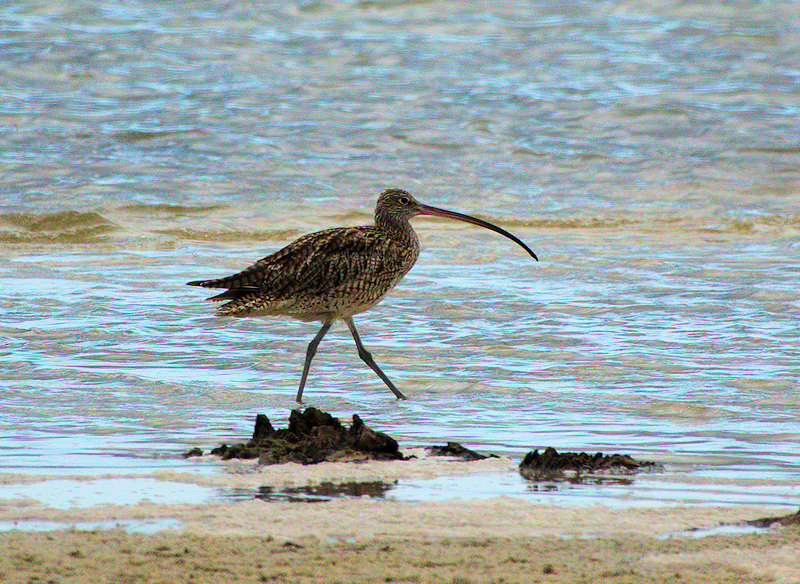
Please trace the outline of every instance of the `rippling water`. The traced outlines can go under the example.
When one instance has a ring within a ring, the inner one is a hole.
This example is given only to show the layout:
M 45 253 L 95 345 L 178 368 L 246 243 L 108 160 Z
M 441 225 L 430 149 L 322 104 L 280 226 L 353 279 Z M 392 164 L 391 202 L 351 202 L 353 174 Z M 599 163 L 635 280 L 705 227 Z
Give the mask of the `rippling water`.
M 796 506 L 800 453 L 798 381 L 800 301 L 800 13 L 795 2 L 323 2 L 285 3 L 141 0 L 61 3 L 45 0 L 0 6 L 0 272 L 3 284 L 0 324 L 0 448 L 5 473 L 42 474 L 145 473 L 158 468 L 182 468 L 179 454 L 194 444 L 205 446 L 246 436 L 257 411 L 281 421 L 292 407 L 306 346 L 317 326 L 285 320 L 215 319 L 202 291 L 183 286 L 188 280 L 232 273 L 312 229 L 370 223 L 375 198 L 387 185 L 408 188 L 424 202 L 490 219 L 527 241 L 542 260 L 537 264 L 510 242 L 485 230 L 438 220 L 414 220 L 424 248 L 417 266 L 384 303 L 356 319 L 367 347 L 410 400 L 399 404 L 358 358 L 346 328 L 337 326 L 320 347 L 305 394 L 315 404 L 345 418 L 354 412 L 408 444 L 456 440 L 479 449 L 518 456 L 535 447 L 622 452 L 674 464 L 686 487 L 675 498 L 694 500 L 691 483 L 710 479 L 741 486 L 729 500 L 747 503 L 754 492 L 748 481 L 764 481 L 772 499 Z

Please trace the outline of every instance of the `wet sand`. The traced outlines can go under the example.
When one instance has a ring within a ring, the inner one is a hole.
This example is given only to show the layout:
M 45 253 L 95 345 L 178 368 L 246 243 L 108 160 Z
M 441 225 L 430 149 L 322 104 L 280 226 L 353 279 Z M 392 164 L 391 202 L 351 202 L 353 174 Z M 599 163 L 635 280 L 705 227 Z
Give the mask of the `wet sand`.
M 587 538 L 535 537 L 426 537 L 423 524 L 418 538 L 377 537 L 349 542 L 332 542 L 313 537 L 285 539 L 254 535 L 234 536 L 164 533 L 146 535 L 116 531 L 86 532 L 0 533 L 0 580 L 8 583 L 37 582 L 127 583 L 136 582 L 224 582 L 369 583 L 376 582 L 461 583 L 602 582 L 606 583 L 675 582 L 722 583 L 765 582 L 791 583 L 800 581 L 800 569 L 796 560 L 800 546 L 800 530 L 785 528 L 760 534 L 722 535 L 699 538 L 657 538 L 634 534 Z
M 336 499 L 319 503 L 253 500 L 186 505 L 160 505 L 144 502 L 129 506 L 105 505 L 90 508 L 58 510 L 35 505 L 3 509 L 0 519 L 7 521 L 57 521 L 67 525 L 89 521 L 130 522 L 143 525 L 168 519 L 179 522 L 182 527 L 150 534 L 134 533 L 122 529 L 0 533 L 0 582 L 162 583 L 195 582 L 368 583 L 372 582 L 455 583 L 602 582 L 607 583 L 669 582 L 726 583 L 761 582 L 800 583 L 800 524 L 762 529 L 747 527 L 743 522 L 774 514 L 768 508 L 673 506 L 612 509 L 604 506 L 564 507 L 536 504 L 510 497 L 470 500 L 407 502 L 361 497 Z
M 351 460 L 354 441 L 345 436 L 367 436 L 359 423 L 335 433 L 307 428 L 310 442 L 296 441 L 302 448 L 286 447 L 287 433 L 265 432 L 263 422 L 251 441 L 233 450 L 247 456 L 217 462 L 225 471 L 211 474 L 202 471 L 210 459 L 192 455 L 199 472 L 160 471 L 150 476 L 160 484 L 205 489 L 211 493 L 244 493 L 239 499 L 217 495 L 195 503 L 155 503 L 146 499 L 127 504 L 70 505 L 60 508 L 32 498 L 0 501 L 0 523 L 15 525 L 21 530 L 0 532 L 0 583 L 62 582 L 145 583 L 209 582 L 350 583 L 391 582 L 465 584 L 469 583 L 592 582 L 616 583 L 661 582 L 735 583 L 750 582 L 800 583 L 800 525 L 796 522 L 761 530 L 746 523 L 780 514 L 768 507 L 678 505 L 611 507 L 601 505 L 559 506 L 504 496 L 460 499 L 457 492 L 445 500 L 406 501 L 365 495 L 340 497 L 313 503 L 257 496 L 266 485 L 278 491 L 326 485 L 388 485 L 398 481 L 459 474 L 488 476 L 519 472 L 518 463 L 505 457 L 435 456 L 427 449 L 410 450 L 405 456 L 354 463 L 341 461 L 312 464 L 260 464 L 258 458 L 272 458 L 266 447 L 307 457 L 309 444 L 320 446 L 327 453 L 332 442 L 344 444 Z M 67 529 L 37 532 L 44 527 L 101 524 L 108 529 Z M 25 478 L 19 475 L 0 476 L 0 484 L 17 484 Z M 160 532 L 143 533 L 112 527 L 117 524 Z M 576 456 L 558 458 L 554 450 L 544 459 L 573 460 Z M 594 463 L 618 458 L 597 456 L 586 458 Z M 92 483 L 97 477 L 72 477 L 74 481 Z M 46 476 L 26 480 L 48 484 Z M 131 476 L 129 486 L 135 489 L 137 477 Z M 370 439 L 370 443 L 385 445 L 387 441 Z M 291 441 L 301 434 L 293 427 Z

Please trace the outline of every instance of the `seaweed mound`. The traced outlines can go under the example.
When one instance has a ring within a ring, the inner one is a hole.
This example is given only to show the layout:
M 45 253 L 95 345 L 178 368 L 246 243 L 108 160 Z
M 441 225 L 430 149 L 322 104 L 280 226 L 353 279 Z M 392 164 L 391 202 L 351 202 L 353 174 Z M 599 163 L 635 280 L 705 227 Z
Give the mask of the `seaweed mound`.
M 446 446 L 433 446 L 425 448 L 433 456 L 446 456 L 455 457 L 464 461 L 472 461 L 483 460 L 489 458 L 496 458 L 497 456 L 492 454 L 488 455 L 484 455 L 464 447 L 460 444 L 456 442 L 447 442 Z
M 304 411 L 294 410 L 290 412 L 288 428 L 275 430 L 267 417 L 262 414 L 257 415 L 252 439 L 246 443 L 229 446 L 224 444 L 210 451 L 225 460 L 258 458 L 260 464 L 268 465 L 292 462 L 303 464 L 314 464 L 325 461 L 403 460 L 396 440 L 384 433 L 374 431 L 365 424 L 358 415 L 353 415 L 351 427 L 347 428 L 336 418 L 315 408 L 308 408 Z M 203 452 L 196 449 L 186 452 L 185 456 L 199 456 Z
M 653 470 L 660 468 L 657 463 L 645 461 L 638 461 L 627 455 L 616 454 L 606 455 L 599 453 L 591 455 L 584 452 L 578 453 L 570 452 L 558 453 L 553 447 L 549 447 L 541 454 L 535 450 L 527 454 L 519 466 L 520 472 L 525 478 L 533 480 L 565 478 L 565 472 L 571 472 L 578 475 L 587 474 L 623 474 L 630 475 L 644 469 Z
M 783 526 L 796 525 L 800 525 L 800 509 L 798 512 L 783 516 L 779 516 L 767 517 L 754 520 L 746 521 L 744 523 L 751 526 L 766 528 L 776 524 Z

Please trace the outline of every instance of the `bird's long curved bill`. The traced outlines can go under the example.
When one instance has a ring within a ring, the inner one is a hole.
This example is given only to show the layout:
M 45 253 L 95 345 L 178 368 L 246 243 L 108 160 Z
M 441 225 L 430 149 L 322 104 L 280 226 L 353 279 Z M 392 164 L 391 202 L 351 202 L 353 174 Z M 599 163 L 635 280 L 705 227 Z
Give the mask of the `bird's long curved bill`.
M 515 236 L 501 228 L 497 226 L 477 218 L 467 215 L 421 204 L 419 204 L 419 214 L 426 215 L 438 216 L 461 221 L 486 228 L 502 235 L 508 238 L 516 243 L 526 250 L 537 262 L 538 257 L 525 243 Z

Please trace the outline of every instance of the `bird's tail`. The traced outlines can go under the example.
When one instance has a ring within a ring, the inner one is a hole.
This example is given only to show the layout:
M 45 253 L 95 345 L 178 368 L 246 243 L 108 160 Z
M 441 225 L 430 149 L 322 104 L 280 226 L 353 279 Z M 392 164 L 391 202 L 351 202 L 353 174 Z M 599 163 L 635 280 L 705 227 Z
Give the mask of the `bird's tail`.
M 230 276 L 217 279 L 203 280 L 199 280 L 188 282 L 187 285 L 204 287 L 209 288 L 217 288 L 240 289 L 252 291 L 260 288 L 260 283 L 263 279 L 263 272 L 257 264 L 245 270 Z
M 218 295 L 209 298 L 209 300 L 217 301 L 230 300 L 236 300 L 256 292 L 260 289 L 248 282 L 247 274 L 238 274 L 230 277 L 208 280 L 199 280 L 188 282 L 187 285 L 209 288 L 225 288 L 229 289 Z

